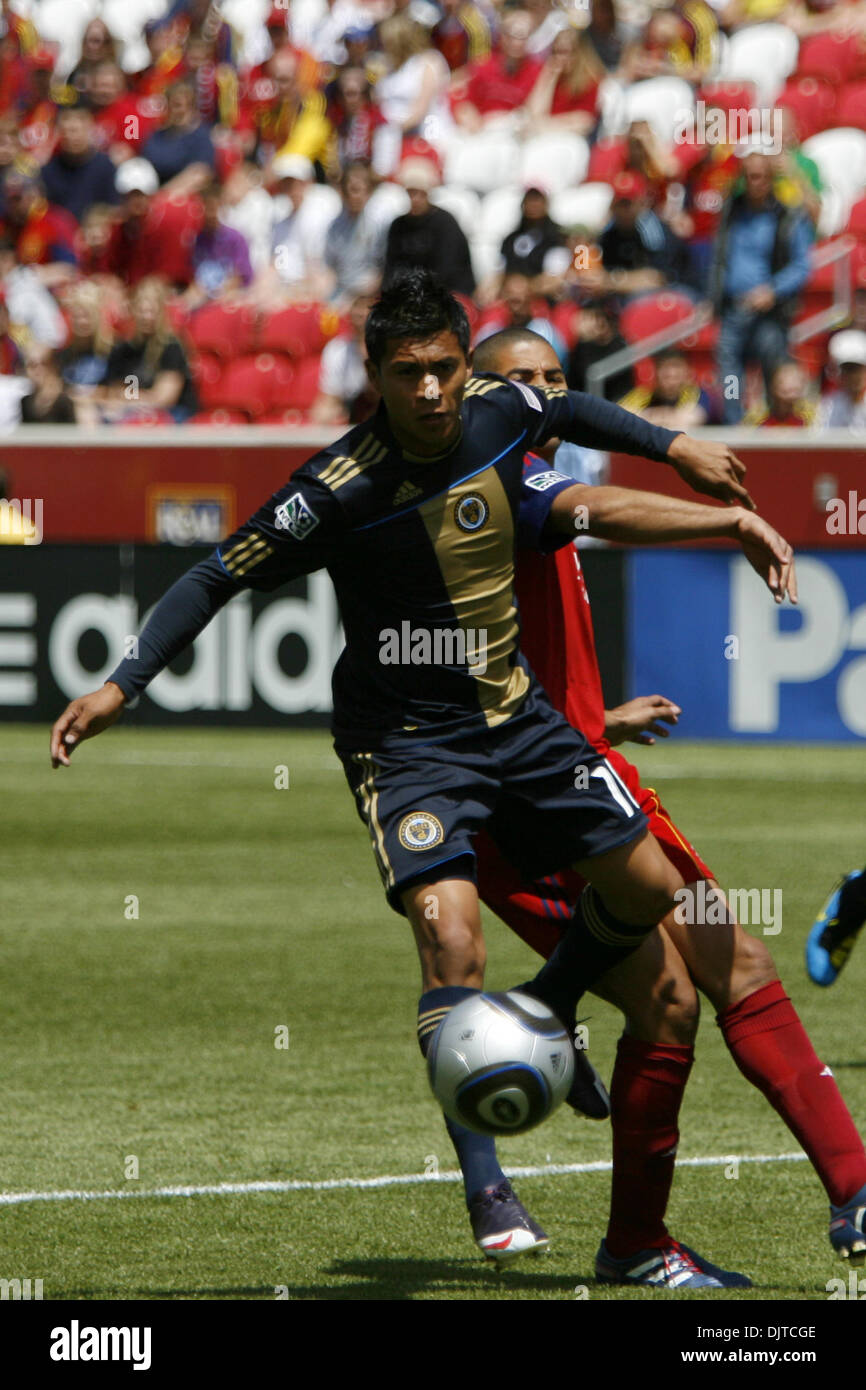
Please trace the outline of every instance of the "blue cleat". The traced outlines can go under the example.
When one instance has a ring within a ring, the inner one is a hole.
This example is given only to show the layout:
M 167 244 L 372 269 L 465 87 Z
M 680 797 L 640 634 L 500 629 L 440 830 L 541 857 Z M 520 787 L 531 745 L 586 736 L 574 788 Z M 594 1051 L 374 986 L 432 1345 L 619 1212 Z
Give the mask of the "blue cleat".
M 695 1289 L 742 1288 L 751 1287 L 751 1281 L 744 1275 L 722 1270 L 679 1242 L 672 1240 L 664 1248 L 650 1248 L 621 1259 L 616 1259 L 609 1254 L 603 1240 L 596 1258 L 595 1270 L 598 1281 L 602 1283 L 673 1289 Z
M 833 984 L 846 963 L 855 943 L 856 938 L 866 919 L 866 871 L 859 871 L 845 876 L 830 895 L 809 933 L 806 945 L 806 963 L 809 977 L 815 984 L 826 987 Z
M 516 1197 L 509 1183 L 506 1179 L 495 1187 L 485 1189 L 474 1196 L 469 1205 L 469 1214 L 475 1240 L 486 1259 L 499 1266 L 506 1265 L 524 1253 L 540 1253 L 547 1250 L 550 1243 L 549 1238 Z
M 866 1184 L 846 1204 L 839 1207 L 831 1206 L 831 1217 L 829 1231 L 831 1245 L 840 1257 L 847 1260 L 853 1266 L 862 1266 L 866 1260 Z

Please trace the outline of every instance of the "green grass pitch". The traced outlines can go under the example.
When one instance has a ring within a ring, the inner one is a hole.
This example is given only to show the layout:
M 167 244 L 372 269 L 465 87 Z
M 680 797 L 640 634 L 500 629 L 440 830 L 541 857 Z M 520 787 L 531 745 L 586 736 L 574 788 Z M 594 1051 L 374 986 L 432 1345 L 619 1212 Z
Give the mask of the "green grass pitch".
M 344 1180 L 454 1170 L 453 1157 L 413 1040 L 419 976 L 408 929 L 384 904 L 367 841 L 325 733 L 142 731 L 129 722 L 78 751 L 69 770 L 49 770 L 46 729 L 6 725 L 0 731 L 0 797 L 4 806 L 0 1186 L 5 1193 L 122 1192 L 276 1181 Z M 300 1299 L 575 1299 L 684 1297 L 597 1287 L 592 1262 L 605 1223 L 609 1173 L 525 1177 L 517 1190 L 554 1239 L 552 1254 L 497 1275 L 484 1268 L 471 1239 L 459 1186 L 447 1181 L 368 1188 L 26 1202 L 2 1205 L 2 1278 L 42 1278 L 45 1298 L 272 1299 L 279 1288 Z M 861 1130 L 866 1126 L 866 1038 L 862 1018 L 866 943 L 830 992 L 810 986 L 803 967 L 804 934 L 837 873 L 863 863 L 866 749 L 677 744 L 633 751 L 677 821 L 714 867 L 723 886 L 782 888 L 783 928 L 769 943 L 821 1056 L 832 1065 Z M 827 1299 L 826 1282 L 846 1272 L 828 1248 L 825 1197 L 807 1162 L 681 1168 L 675 1182 L 669 1222 L 674 1233 L 723 1265 L 751 1273 L 756 1290 L 713 1298 Z M 682 1117 L 681 1156 L 782 1155 L 797 1148 L 787 1130 L 732 1065 L 707 1007 Z M 586 1163 L 609 1159 L 609 1129 L 561 1110 L 544 1127 L 500 1145 L 506 1167 Z M 488 917 L 489 986 L 501 989 L 528 975 L 532 954 L 497 921 Z M 608 1077 L 621 1022 L 614 1010 L 589 999 L 591 1054 Z M 280 766 L 289 768 L 289 788 L 275 787 Z

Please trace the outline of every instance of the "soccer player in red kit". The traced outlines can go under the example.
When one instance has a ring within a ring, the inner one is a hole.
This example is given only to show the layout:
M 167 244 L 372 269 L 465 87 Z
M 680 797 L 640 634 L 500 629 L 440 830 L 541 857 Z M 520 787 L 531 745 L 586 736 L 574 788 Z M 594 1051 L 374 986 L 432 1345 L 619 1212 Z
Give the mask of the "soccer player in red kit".
M 610 1221 L 595 1264 L 601 1281 L 662 1287 L 741 1286 L 750 1282 L 742 1276 L 726 1274 L 671 1238 L 663 1221 L 675 1166 L 679 1109 L 693 1059 L 699 1009 L 696 986 L 712 1001 L 725 1042 L 741 1072 L 763 1093 L 808 1154 L 831 1202 L 830 1240 L 837 1253 L 859 1265 L 866 1257 L 866 1153 L 829 1068 L 818 1058 L 779 979 L 766 945 L 742 930 L 725 907 L 721 923 L 691 931 L 671 914 L 632 956 L 603 976 L 591 990 L 624 1011 L 628 1025 L 619 1043 L 611 1090 L 613 1169 Z M 524 654 L 553 702 L 604 756 L 649 819 L 649 828 L 689 886 L 704 880 L 720 894 L 711 871 L 677 828 L 651 788 L 641 786 L 638 769 L 609 745 L 627 740 L 648 744 L 680 715 L 677 707 L 659 695 L 632 701 L 616 710 L 605 711 L 588 597 L 577 549 L 572 544 L 549 555 L 519 551 L 516 578 Z M 539 953 L 548 958 L 560 939 L 586 883 L 575 871 L 559 873 L 538 884 L 525 883 L 488 836 L 481 835 L 477 847 L 479 893 L 486 904 Z M 475 351 L 475 371 L 497 373 L 536 387 L 564 385 L 563 369 L 548 342 L 528 330 L 509 330 L 489 338 Z M 526 1250 L 547 1242 L 530 1217 L 527 1231 L 515 1242 Z

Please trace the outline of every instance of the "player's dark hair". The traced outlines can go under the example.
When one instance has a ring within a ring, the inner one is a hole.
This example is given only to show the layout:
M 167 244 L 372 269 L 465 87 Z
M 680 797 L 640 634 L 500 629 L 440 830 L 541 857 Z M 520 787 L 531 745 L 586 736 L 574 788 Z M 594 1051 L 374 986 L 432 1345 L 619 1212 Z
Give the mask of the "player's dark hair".
M 502 351 L 518 344 L 527 342 L 531 343 L 540 342 L 550 347 L 549 341 L 541 335 L 530 329 L 517 327 L 512 327 L 500 331 L 489 336 L 476 345 L 473 355 L 473 369 L 475 373 L 497 372 L 496 361 Z
M 409 339 L 426 340 L 442 332 L 451 331 L 457 338 L 464 355 L 468 355 L 470 342 L 470 327 L 466 313 L 462 306 L 429 270 L 418 267 L 397 269 L 387 280 L 379 298 L 370 311 L 365 327 L 365 343 L 369 358 L 377 367 L 382 362 L 388 341 Z

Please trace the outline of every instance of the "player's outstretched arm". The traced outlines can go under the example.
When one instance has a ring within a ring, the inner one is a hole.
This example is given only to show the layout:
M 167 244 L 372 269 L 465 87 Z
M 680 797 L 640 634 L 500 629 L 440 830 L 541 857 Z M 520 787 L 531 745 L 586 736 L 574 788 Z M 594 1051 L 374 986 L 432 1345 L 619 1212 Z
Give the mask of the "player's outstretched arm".
M 792 548 L 764 519 L 741 507 L 719 508 L 659 494 L 615 487 L 593 487 L 577 484 L 558 493 L 551 505 L 548 523 L 556 533 L 573 535 L 581 531 L 612 541 L 636 544 L 647 544 L 716 538 L 728 538 L 739 542 L 748 560 L 764 580 L 778 603 L 787 595 L 794 603 L 798 599 Z
M 126 702 L 124 694 L 117 685 L 109 681 L 101 689 L 72 701 L 52 727 L 50 745 L 52 767 L 69 766 L 71 754 L 80 742 L 97 735 L 117 721 Z
M 727 444 L 699 439 L 652 424 L 641 417 L 611 402 L 579 392 L 567 391 L 545 399 L 543 437 L 557 436 L 577 444 L 606 451 L 617 451 L 669 463 L 692 489 L 732 505 L 740 504 L 754 511 L 755 505 L 744 485 L 745 466 Z

